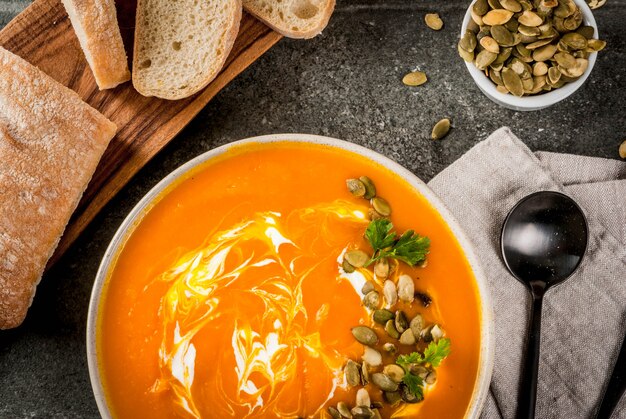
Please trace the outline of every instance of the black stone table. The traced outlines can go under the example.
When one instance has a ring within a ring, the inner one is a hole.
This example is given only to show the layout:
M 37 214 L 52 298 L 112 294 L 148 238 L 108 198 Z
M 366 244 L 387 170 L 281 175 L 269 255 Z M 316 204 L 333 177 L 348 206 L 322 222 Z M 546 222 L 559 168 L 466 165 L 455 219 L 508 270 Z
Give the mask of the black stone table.
M 16 330 L 0 332 L 0 418 L 41 417 L 89 418 L 99 416 L 89 382 L 85 346 L 85 330 L 88 302 L 96 271 L 107 244 L 127 213 L 152 186 L 182 163 L 216 146 L 259 134 L 299 132 L 325 135 L 356 142 L 392 158 L 427 181 L 498 127 L 507 125 L 534 150 L 543 150 L 619 159 L 617 148 L 626 136 L 626 0 L 611 0 L 595 13 L 601 37 L 608 42 L 586 84 L 571 97 L 549 109 L 527 113 L 514 112 L 495 105 L 477 89 L 455 49 L 463 15 L 470 1 L 401 0 L 340 0 L 329 25 L 322 35 L 310 41 L 282 40 L 226 88 L 110 202 L 60 262 L 43 279 L 25 323 Z M 30 2 L 26 0 L 0 0 L 0 25 L 4 25 Z M 453 129 L 445 139 L 436 142 L 429 139 L 432 124 L 444 117 L 452 119 Z M 402 76 L 415 68 L 427 72 L 430 81 L 422 87 L 410 88 L 401 83 Z M 424 13 L 438 11 L 446 25 L 437 33 L 424 26 Z

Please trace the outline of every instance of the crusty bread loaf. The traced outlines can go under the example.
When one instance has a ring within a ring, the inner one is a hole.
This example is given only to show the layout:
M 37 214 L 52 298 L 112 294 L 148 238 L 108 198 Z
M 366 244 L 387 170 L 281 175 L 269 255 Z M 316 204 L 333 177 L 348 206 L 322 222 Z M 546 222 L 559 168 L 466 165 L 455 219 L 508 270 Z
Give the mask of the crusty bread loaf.
M 136 90 L 143 95 L 173 100 L 187 97 L 199 91 L 215 78 L 223 66 L 237 35 L 242 12 L 241 0 L 139 0 L 137 8 L 133 64 L 133 84 Z
M 100 90 L 112 88 L 131 79 L 125 51 L 117 20 L 116 10 L 114 0 L 62 0 L 87 61 L 94 75 L 97 84 Z
M 17 56 L 0 47 L 0 330 L 15 327 L 23 321 L 47 262 L 57 245 L 61 235 L 111 138 L 115 135 L 116 125 L 80 99 L 78 95 Z
M 319 34 L 326 26 L 335 7 L 335 0 L 243 0 L 243 6 L 245 10 L 264 22 L 278 32 L 290 38 L 311 38 Z

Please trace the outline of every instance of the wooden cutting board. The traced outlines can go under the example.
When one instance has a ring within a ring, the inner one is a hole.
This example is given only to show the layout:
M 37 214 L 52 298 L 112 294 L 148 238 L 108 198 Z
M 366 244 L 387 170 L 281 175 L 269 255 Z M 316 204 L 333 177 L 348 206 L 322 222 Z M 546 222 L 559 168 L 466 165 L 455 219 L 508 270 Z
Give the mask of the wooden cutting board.
M 218 77 L 202 91 L 187 99 L 172 101 L 144 97 L 137 93 L 129 82 L 111 90 L 99 91 L 73 30 L 70 21 L 60 0 L 36 0 L 0 32 L 0 45 L 20 56 L 35 65 L 58 81 L 74 90 L 88 103 L 117 124 L 118 132 L 107 150 L 71 220 L 49 265 L 57 261 L 106 203 L 160 150 L 224 87 L 279 40 L 281 36 L 247 13 L 243 14 L 238 37 L 224 67 Z M 136 0 L 116 0 L 118 19 L 128 56 L 132 58 L 132 44 L 134 28 Z

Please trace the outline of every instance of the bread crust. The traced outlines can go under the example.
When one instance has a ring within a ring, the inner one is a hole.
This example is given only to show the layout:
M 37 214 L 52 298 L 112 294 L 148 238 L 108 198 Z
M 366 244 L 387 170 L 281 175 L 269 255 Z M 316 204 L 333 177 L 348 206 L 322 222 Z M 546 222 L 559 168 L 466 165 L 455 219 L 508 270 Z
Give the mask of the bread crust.
M 300 39 L 309 39 L 319 35 L 328 24 L 336 4 L 336 0 L 329 0 L 325 2 L 318 25 L 306 31 L 293 31 L 282 22 L 275 20 L 261 9 L 255 8 L 252 2 L 243 0 L 243 8 L 248 12 L 277 32 L 289 38 Z
M 100 90 L 113 88 L 131 78 L 127 58 L 117 20 L 116 8 L 113 0 L 62 0 L 87 61 L 94 75 L 97 84 Z
M 117 126 L 80 99 L 78 95 L 17 56 L 0 47 L 0 329 L 14 328 L 21 324 L 29 307 L 48 260 L 54 251 L 62 234 L 104 151 L 115 134 Z
M 133 69 L 132 79 L 134 88 L 142 95 L 148 97 L 154 96 L 162 99 L 175 100 L 186 98 L 196 93 L 206 87 L 210 82 L 214 80 L 221 71 L 231 51 L 239 31 L 243 8 L 242 4 L 242 0 L 227 0 L 233 3 L 233 13 L 230 20 L 229 28 L 225 34 L 224 38 L 223 51 L 219 58 L 211 67 L 205 78 L 193 86 L 189 86 L 185 89 L 179 89 L 174 93 L 155 89 L 145 83 L 144 76 L 136 69 L 140 68 L 142 58 L 140 56 L 141 47 L 143 42 L 148 42 L 145 38 L 143 32 L 143 14 L 145 10 L 147 0 L 138 0 L 137 7 L 134 42 Z M 175 90 L 172 85 L 170 90 Z

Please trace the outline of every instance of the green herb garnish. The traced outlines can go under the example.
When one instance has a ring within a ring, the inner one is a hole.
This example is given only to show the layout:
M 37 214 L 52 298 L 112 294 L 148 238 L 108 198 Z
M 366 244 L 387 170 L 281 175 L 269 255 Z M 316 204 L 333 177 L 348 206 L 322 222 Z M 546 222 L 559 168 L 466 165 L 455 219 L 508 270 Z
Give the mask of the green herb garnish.
M 431 341 L 426 349 L 425 348 L 423 362 L 426 363 L 430 363 L 434 367 L 438 367 L 441 363 L 450 353 L 450 338 L 443 338 L 436 343 Z
M 408 230 L 398 238 L 396 233 L 392 231 L 394 225 L 387 219 L 378 219 L 370 222 L 365 232 L 365 236 L 374 250 L 374 254 L 366 266 L 382 258 L 391 258 L 403 261 L 409 265 L 413 266 L 424 261 L 429 250 L 430 240 L 426 237 L 420 236 L 412 230 Z
M 419 400 L 423 399 L 423 391 L 424 383 L 421 377 L 408 372 L 403 376 L 402 381 L 407 387 L 410 392 L 416 396 Z

